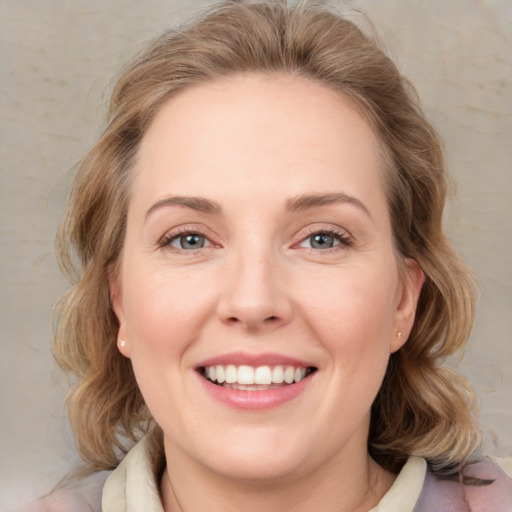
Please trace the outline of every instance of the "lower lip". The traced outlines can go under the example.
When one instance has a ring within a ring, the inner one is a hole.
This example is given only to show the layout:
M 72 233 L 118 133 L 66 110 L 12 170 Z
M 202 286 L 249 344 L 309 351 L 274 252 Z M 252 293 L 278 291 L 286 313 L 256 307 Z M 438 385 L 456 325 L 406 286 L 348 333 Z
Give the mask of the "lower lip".
M 253 410 L 255 411 L 276 408 L 297 397 L 304 392 L 311 381 L 313 374 L 311 374 L 299 382 L 281 387 L 264 390 L 260 390 L 250 391 L 227 388 L 214 384 L 201 376 L 197 374 L 206 391 L 215 399 L 233 408 L 245 410 Z

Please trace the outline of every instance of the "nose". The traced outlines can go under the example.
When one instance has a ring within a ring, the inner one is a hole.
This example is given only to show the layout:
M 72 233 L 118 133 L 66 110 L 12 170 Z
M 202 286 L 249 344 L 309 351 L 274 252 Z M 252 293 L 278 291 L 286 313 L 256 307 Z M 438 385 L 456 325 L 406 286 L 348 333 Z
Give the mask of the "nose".
M 229 266 L 218 305 L 218 316 L 222 322 L 240 326 L 249 331 L 255 332 L 269 330 L 288 323 L 292 315 L 292 304 L 285 285 L 282 270 L 270 255 L 258 255 L 253 252 L 252 254 L 237 255 L 235 262 Z

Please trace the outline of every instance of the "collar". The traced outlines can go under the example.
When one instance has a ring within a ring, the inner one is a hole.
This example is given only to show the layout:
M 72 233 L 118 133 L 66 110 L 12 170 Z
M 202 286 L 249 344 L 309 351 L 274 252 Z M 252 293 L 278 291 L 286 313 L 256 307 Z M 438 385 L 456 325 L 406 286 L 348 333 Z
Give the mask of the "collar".
M 153 465 L 149 455 L 149 439 L 147 435 L 136 444 L 108 478 L 104 486 L 102 497 L 102 512 L 164 512 L 159 495 L 158 483 L 154 477 Z
M 426 461 L 422 458 L 414 456 L 410 456 L 391 487 L 376 507 L 372 508 L 369 512 L 409 512 L 413 511 L 422 491 L 427 469 Z
M 131 451 L 109 477 L 104 486 L 102 498 L 102 512 L 164 512 L 160 499 L 157 480 L 155 482 L 153 467 L 149 454 L 149 440 L 146 435 Z M 392 486 L 376 507 L 372 508 L 370 512 L 412 512 L 420 496 L 426 475 L 426 462 L 423 458 L 410 456 Z

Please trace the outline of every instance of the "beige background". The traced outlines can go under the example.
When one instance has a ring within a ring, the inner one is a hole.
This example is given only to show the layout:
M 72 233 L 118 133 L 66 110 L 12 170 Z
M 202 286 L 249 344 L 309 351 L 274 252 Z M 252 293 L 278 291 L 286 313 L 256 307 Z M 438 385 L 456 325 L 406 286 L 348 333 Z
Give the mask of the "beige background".
M 64 206 L 73 166 L 98 135 L 105 101 L 118 68 L 141 44 L 180 20 L 189 19 L 204 2 L 161 0 L 0 0 L 0 100 L 1 104 L 0 143 L 1 188 L 0 213 L 1 419 L 0 510 L 5 510 L 33 498 L 61 476 L 77 460 L 62 405 L 66 382 L 56 369 L 49 348 L 51 306 L 67 286 L 58 269 L 53 254 L 54 234 Z M 477 324 L 468 351 L 459 368 L 470 378 L 479 394 L 488 453 L 512 455 L 512 93 L 512 3 L 507 0 L 426 0 L 422 1 L 360 0 L 355 3 L 365 9 L 375 21 L 402 69 L 417 85 L 427 114 L 447 141 L 450 169 L 458 184 L 458 197 L 451 202 L 446 220 L 450 235 L 469 264 L 477 271 L 482 291 Z

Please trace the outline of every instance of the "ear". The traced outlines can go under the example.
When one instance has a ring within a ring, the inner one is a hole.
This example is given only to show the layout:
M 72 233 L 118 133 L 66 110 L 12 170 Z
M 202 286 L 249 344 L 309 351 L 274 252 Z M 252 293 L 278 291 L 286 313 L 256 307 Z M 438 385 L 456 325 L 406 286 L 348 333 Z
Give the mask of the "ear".
M 129 358 L 130 356 L 130 347 L 125 325 L 125 320 L 122 296 L 122 290 L 120 281 L 118 276 L 114 275 L 113 271 L 108 271 L 108 279 L 111 303 L 119 324 L 119 329 L 117 335 L 117 346 L 122 355 Z
M 399 289 L 399 293 L 397 307 L 395 313 L 394 331 L 390 346 L 390 353 L 395 352 L 401 348 L 408 338 L 414 324 L 416 308 L 422 287 L 425 280 L 425 276 L 420 266 L 416 260 L 408 258 L 405 261 L 405 267 L 402 272 L 401 285 Z

